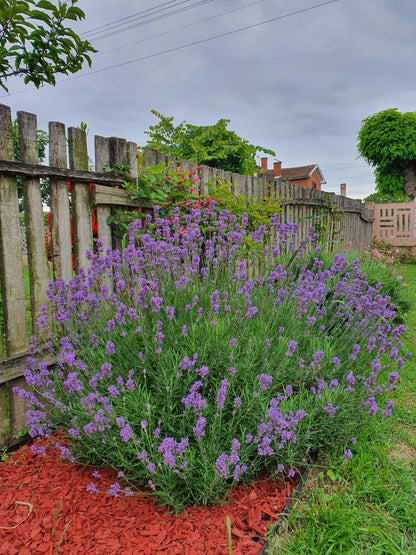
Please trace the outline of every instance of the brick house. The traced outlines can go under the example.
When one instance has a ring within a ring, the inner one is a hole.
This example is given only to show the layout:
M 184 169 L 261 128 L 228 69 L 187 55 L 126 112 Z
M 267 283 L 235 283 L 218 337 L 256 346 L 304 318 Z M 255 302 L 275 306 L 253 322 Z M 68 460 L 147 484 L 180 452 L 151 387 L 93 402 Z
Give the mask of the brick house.
M 312 189 L 321 190 L 321 186 L 326 183 L 322 172 L 317 164 L 288 168 L 281 168 L 281 162 L 275 162 L 273 169 L 268 169 L 268 158 L 261 158 L 261 168 L 268 178 L 271 180 L 279 179 L 293 184 L 303 186 Z

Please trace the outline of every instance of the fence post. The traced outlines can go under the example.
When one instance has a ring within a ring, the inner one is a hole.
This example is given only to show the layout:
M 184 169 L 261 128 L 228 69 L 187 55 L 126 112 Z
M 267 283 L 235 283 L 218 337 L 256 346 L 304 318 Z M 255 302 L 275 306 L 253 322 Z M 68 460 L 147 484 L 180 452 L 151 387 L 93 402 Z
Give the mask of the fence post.
M 35 336 L 35 323 L 42 314 L 41 307 L 47 303 L 46 293 L 50 279 L 45 246 L 45 225 L 44 225 L 40 182 L 39 178 L 23 178 L 23 193 L 29 272 L 30 296 L 32 327 L 32 332 Z M 39 155 L 37 137 L 37 117 L 33 114 L 17 111 L 20 152 L 21 162 L 39 164 Z M 46 340 L 46 338 L 38 337 L 38 340 Z
M 73 271 L 70 214 L 68 191 L 68 184 L 67 180 L 62 180 L 50 179 L 51 234 L 52 248 L 53 272 L 55 280 L 62 279 L 67 283 L 72 279 Z M 67 151 L 65 129 L 65 125 L 58 122 L 49 122 L 49 165 L 61 168 L 67 168 Z
M 86 257 L 86 250 L 93 250 L 93 242 L 91 220 L 89 188 L 88 184 L 83 183 L 71 182 L 72 208 L 72 217 L 74 237 L 74 246 L 75 268 L 77 272 L 80 267 L 88 268 L 91 263 Z M 68 132 L 69 158 L 70 169 L 74 169 L 88 171 L 88 156 L 87 149 L 86 132 L 79 128 L 69 127 Z
M 0 279 L 1 285 L 6 353 L 9 356 L 28 350 L 27 316 L 24 277 L 21 233 L 19 217 L 17 183 L 15 177 L 7 177 L 0 174 Z M 25 407 L 11 391 L 8 397 L 5 384 L 0 384 L 0 430 L 2 434 L 0 444 L 12 445 L 13 441 L 13 435 L 23 427 L 25 420 Z M 14 161 L 13 135 L 11 115 L 11 111 L 9 107 L 0 104 L 0 159 Z M 21 377 L 13 380 L 13 385 L 20 387 L 25 387 L 25 379 Z

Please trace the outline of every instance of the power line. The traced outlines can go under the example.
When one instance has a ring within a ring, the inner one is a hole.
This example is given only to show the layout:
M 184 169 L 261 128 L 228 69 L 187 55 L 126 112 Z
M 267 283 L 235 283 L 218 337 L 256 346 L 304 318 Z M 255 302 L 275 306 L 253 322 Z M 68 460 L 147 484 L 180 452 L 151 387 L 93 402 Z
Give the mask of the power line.
M 125 66 L 136 62 L 145 60 L 162 55 L 207 42 L 243 31 L 251 29 L 268 23 L 287 18 L 331 4 L 338 2 L 339 0 L 328 0 L 328 1 L 305 8 L 267 20 L 226 32 L 189 43 L 162 51 L 137 58 L 124 62 L 96 70 L 91 71 L 85 74 L 78 75 L 61 80 L 60 82 L 71 80 L 113 69 Z
M 178 0 L 170 0 L 163 3 L 153 7 L 154 8 L 149 8 L 136 13 L 129 16 L 124 17 L 114 21 L 97 27 L 84 32 L 80 36 L 84 37 L 95 32 L 106 28 L 116 23 L 129 20 L 139 15 L 142 15 L 172 3 L 178 2 Z M 191 1 L 187 0 L 185 1 Z
M 170 34 L 177 31 L 183 30 L 208 21 L 245 9 L 264 2 L 265 0 L 257 0 L 257 1 L 225 12 L 196 21 L 192 23 L 188 24 L 146 38 L 114 48 L 105 51 L 101 51 L 94 55 L 94 58 L 103 55 L 125 48 L 132 46 Z
M 146 25 L 153 22 L 161 20 L 176 14 L 185 12 L 198 6 L 206 4 L 215 0 L 200 0 L 189 6 L 184 6 L 167 13 L 159 15 L 150 19 L 147 19 L 121 29 L 115 30 L 108 29 L 109 32 L 100 36 L 89 36 L 87 40 L 93 40 L 95 41 L 110 37 L 132 29 Z M 112 27 L 115 29 L 125 24 L 119 24 Z M 191 0 L 184 0 L 182 3 L 190 1 Z
M 351 165 L 332 167 L 327 166 L 326 168 L 326 170 L 324 166 L 322 166 L 325 170 L 325 172 L 331 171 L 335 171 L 347 169 L 351 169 L 367 167 L 365 164 L 361 165 L 351 164 Z
M 184 49 L 193 46 L 205 43 L 216 39 L 235 34 L 239 32 L 251 29 L 276 21 L 284 19 L 328 5 L 338 2 L 339 0 L 330 0 L 305 8 L 250 25 L 209 37 L 196 41 L 144 56 L 131 60 L 96 70 L 91 71 L 83 74 L 70 77 L 57 81 L 56 84 L 88 76 L 135 63 Z M 3 95 L 3 97 L 11 96 L 29 90 L 33 90 L 35 87 L 31 89 L 26 89 L 21 91 L 17 91 L 8 95 Z

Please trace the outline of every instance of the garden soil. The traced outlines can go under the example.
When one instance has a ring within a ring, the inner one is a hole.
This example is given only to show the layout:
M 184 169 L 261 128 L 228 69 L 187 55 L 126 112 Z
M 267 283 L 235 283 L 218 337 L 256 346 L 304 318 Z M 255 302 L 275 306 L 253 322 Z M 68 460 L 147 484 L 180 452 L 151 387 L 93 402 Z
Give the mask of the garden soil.
M 71 555 L 102 555 L 119 554 L 128 555 L 164 553 L 174 555 L 229 555 L 228 536 L 226 521 L 230 517 L 233 555 L 259 554 L 263 547 L 265 534 L 278 519 L 289 500 L 298 480 L 277 481 L 260 476 L 254 485 L 234 487 L 224 504 L 213 507 L 193 507 L 178 515 L 171 514 L 166 507 L 159 506 L 145 494 L 137 494 L 133 497 L 110 497 L 103 493 L 89 493 L 85 488 L 93 481 L 104 493 L 116 479 L 116 473 L 110 469 L 100 469 L 101 480 L 92 477 L 92 469 L 71 464 L 60 457 L 55 446 L 57 438 L 53 436 L 33 442 L 37 447 L 44 446 L 46 455 L 34 454 L 27 444 L 0 463 L 0 555 L 32 555 L 57 553 Z

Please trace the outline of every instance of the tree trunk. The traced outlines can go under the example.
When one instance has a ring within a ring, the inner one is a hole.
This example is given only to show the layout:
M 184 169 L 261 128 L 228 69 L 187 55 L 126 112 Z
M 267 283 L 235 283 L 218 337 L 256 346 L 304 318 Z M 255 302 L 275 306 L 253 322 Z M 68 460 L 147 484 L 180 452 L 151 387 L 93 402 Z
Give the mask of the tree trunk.
M 404 181 L 405 181 L 404 188 L 404 194 L 409 197 L 412 202 L 416 202 L 416 162 L 410 161 L 405 164 L 403 171 Z

